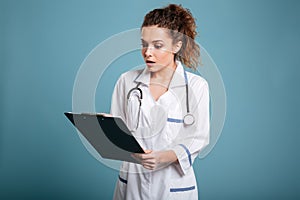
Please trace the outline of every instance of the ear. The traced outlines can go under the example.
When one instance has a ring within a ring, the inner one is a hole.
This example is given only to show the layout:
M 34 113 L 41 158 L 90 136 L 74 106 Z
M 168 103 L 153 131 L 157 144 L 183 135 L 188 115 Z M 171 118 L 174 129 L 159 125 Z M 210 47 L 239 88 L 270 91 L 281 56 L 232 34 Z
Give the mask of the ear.
M 173 53 L 175 54 L 179 52 L 182 46 L 182 41 L 178 41 L 174 46 L 173 44 Z

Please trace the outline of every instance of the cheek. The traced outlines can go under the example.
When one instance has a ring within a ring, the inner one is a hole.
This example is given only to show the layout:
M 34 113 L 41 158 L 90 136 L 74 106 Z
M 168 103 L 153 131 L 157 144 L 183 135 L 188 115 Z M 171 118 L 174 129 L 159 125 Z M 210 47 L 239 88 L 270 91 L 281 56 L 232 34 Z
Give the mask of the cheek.
M 145 50 L 146 52 L 145 48 L 142 48 L 141 51 L 142 56 L 145 57 Z
M 168 62 L 173 59 L 174 55 L 169 52 L 160 52 L 162 53 L 158 53 L 156 56 L 156 58 L 160 60 L 162 62 Z

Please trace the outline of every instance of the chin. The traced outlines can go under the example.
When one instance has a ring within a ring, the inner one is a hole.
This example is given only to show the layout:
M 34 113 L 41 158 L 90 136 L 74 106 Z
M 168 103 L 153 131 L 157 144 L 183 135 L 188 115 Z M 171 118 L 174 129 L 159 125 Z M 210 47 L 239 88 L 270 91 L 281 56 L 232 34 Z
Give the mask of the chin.
M 147 65 L 148 70 L 152 72 L 158 71 L 160 69 L 156 66 L 152 65 Z
M 150 72 L 156 72 L 157 70 L 153 67 L 147 67 Z
M 147 65 L 148 70 L 151 72 L 157 72 L 165 68 L 163 65 L 158 64 L 154 65 L 153 64 L 151 65 Z
M 151 72 L 157 72 L 161 70 L 161 68 L 155 67 L 148 67 L 148 70 Z

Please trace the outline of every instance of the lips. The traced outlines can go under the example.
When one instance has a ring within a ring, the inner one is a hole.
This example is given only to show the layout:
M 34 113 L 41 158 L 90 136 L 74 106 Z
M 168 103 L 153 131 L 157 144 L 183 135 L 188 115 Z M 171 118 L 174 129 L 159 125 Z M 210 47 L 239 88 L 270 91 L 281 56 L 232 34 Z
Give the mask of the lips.
M 154 64 L 155 62 L 150 60 L 146 60 L 146 63 L 149 64 Z

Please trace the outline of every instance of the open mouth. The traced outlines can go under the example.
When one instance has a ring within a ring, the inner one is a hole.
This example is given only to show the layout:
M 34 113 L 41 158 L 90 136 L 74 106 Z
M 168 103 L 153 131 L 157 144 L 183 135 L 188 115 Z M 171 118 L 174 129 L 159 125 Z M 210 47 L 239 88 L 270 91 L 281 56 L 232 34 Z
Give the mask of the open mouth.
M 146 63 L 149 64 L 154 64 L 155 62 L 154 61 L 146 60 Z

